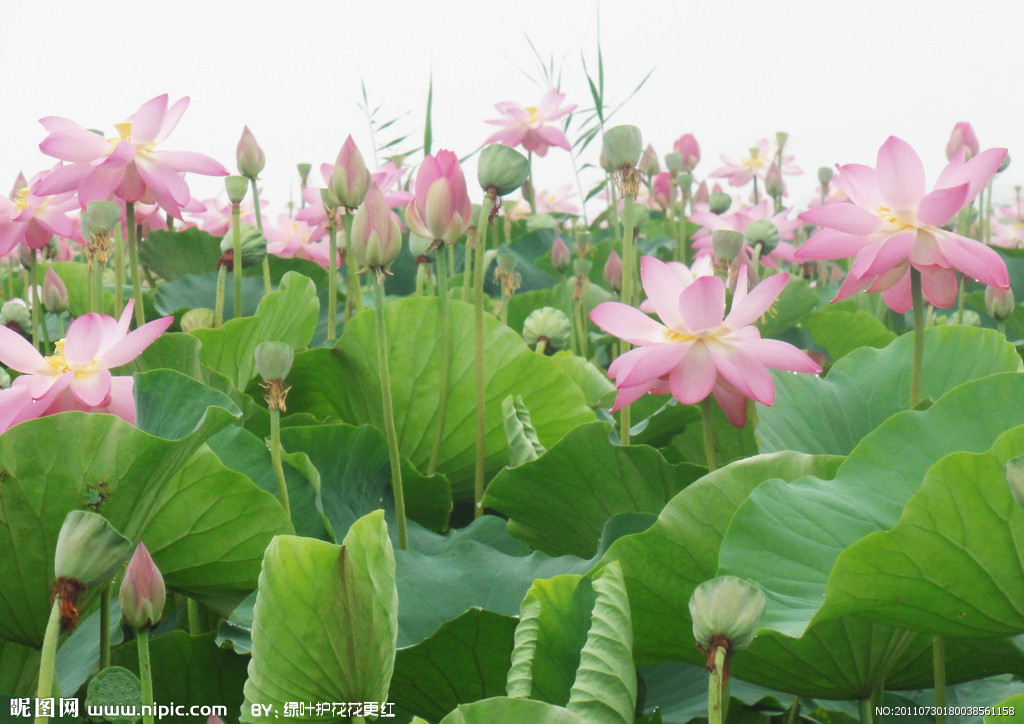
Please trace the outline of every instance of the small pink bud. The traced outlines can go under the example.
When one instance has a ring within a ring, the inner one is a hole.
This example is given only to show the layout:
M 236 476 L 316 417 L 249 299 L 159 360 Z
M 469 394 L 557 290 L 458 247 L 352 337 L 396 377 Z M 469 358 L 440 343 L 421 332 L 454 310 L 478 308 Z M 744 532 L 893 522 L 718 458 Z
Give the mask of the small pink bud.
M 26 189 L 28 185 L 25 177 L 23 173 L 19 172 L 9 197 L 11 200 L 15 200 L 19 196 L 19 192 L 23 189 Z
M 236 158 L 238 170 L 240 175 L 250 179 L 256 179 L 265 166 L 265 155 L 249 128 L 245 126 L 240 140 L 236 149 Z
M 1008 318 L 1012 314 L 1015 309 L 1015 301 L 1012 289 L 1002 289 L 989 285 L 985 291 L 985 305 L 990 315 L 998 321 L 1002 321 Z
M 358 267 L 379 268 L 386 268 L 396 259 L 402 247 L 402 232 L 397 215 L 391 211 L 381 192 L 373 185 L 366 194 L 365 199 L 354 215 L 349 251 Z
M 701 156 L 699 144 L 692 134 L 685 134 L 675 141 L 673 145 L 673 150 L 683 156 L 683 168 L 687 171 L 692 171 L 699 162 Z
M 974 156 L 978 154 L 980 149 L 979 143 L 971 125 L 967 122 L 959 122 L 955 124 L 946 148 L 946 155 L 948 160 L 951 160 L 961 148 L 964 150 L 964 161 L 969 160 Z
M 655 178 L 653 182 L 652 188 L 654 200 L 663 211 L 667 210 L 671 205 L 675 203 L 677 195 L 677 188 L 671 183 L 670 174 L 667 172 L 660 172 Z
M 648 144 L 641 157 L 638 167 L 639 171 L 646 176 L 653 177 L 659 173 L 660 169 L 657 155 L 652 145 Z
M 623 265 L 621 257 L 613 250 L 610 254 L 603 269 L 603 276 L 611 291 L 621 291 L 623 270 Z
M 339 205 L 349 208 L 357 208 L 362 204 L 372 183 L 372 179 L 362 155 L 356 146 L 352 137 L 348 136 L 335 162 L 330 179 L 330 189 Z
M 551 263 L 559 272 L 563 272 L 570 266 L 571 260 L 571 255 L 569 249 L 561 237 L 556 237 L 552 248 L 551 257 Z
M 60 314 L 68 309 L 68 291 L 66 286 L 60 278 L 54 271 L 52 267 L 47 269 L 44 278 L 42 296 L 42 300 L 47 310 L 52 313 Z
M 164 608 L 166 595 L 165 585 L 161 574 L 150 555 L 144 544 L 140 541 L 129 563 L 119 591 L 119 604 L 125 621 L 133 628 L 137 630 L 152 628 L 160 619 Z
M 765 177 L 765 189 L 769 196 L 776 197 L 783 195 L 785 188 L 783 180 L 777 163 L 773 162 L 770 166 Z
M 708 203 L 710 199 L 710 194 L 705 181 L 701 181 L 695 194 L 693 199 L 695 204 L 702 203 Z

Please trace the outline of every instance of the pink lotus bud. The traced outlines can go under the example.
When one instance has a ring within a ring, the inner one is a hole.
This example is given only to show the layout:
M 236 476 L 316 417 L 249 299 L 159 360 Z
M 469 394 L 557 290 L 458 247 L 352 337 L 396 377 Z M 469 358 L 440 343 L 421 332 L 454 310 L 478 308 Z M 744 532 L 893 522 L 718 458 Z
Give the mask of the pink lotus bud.
M 559 272 L 563 272 L 570 266 L 571 260 L 571 255 L 569 249 L 561 237 L 556 237 L 552 248 L 551 257 L 551 263 Z
M 417 174 L 414 199 L 407 208 L 406 221 L 412 231 L 421 236 L 433 240 L 441 240 L 448 244 L 454 243 L 463 233 L 471 218 L 471 206 L 463 173 L 455 153 L 442 149 L 434 156 L 427 156 L 422 163 Z
M 968 122 L 959 122 L 955 124 L 946 148 L 946 155 L 948 160 L 951 160 L 961 148 L 964 150 L 964 161 L 968 160 L 979 153 L 980 148 L 978 140 L 971 126 Z
M 340 206 L 350 208 L 357 208 L 362 204 L 373 182 L 362 155 L 349 134 L 337 158 L 330 177 L 330 190 Z
M 358 266 L 368 268 L 387 268 L 401 251 L 402 239 L 401 229 L 397 215 L 391 211 L 382 193 L 374 186 L 368 190 L 364 201 L 355 214 L 352 225 L 352 234 L 349 246 L 349 252 Z
M 236 149 L 236 158 L 239 174 L 250 179 L 256 179 L 265 166 L 265 154 L 256 141 L 255 137 L 246 125 Z
M 144 544 L 140 541 L 128 565 L 119 593 L 119 604 L 125 621 L 134 629 L 138 630 L 151 628 L 160 620 L 164 608 L 166 595 L 165 585 L 161 574 L 150 555 Z
M 623 270 L 623 265 L 621 257 L 613 250 L 609 256 L 603 270 L 603 276 L 611 291 L 621 291 Z
M 692 171 L 699 162 L 701 156 L 699 144 L 692 134 L 685 134 L 675 141 L 673 145 L 674 151 L 682 155 L 684 170 L 688 171 Z
M 19 172 L 9 197 L 11 200 L 15 200 L 19 195 L 20 190 L 27 188 L 27 181 L 23 173 Z
M 766 174 L 764 182 L 766 191 L 772 198 L 779 197 L 784 193 L 785 186 L 777 163 L 773 162 L 770 166 Z
M 988 285 L 985 291 L 985 305 L 990 315 L 998 321 L 1002 321 L 1008 318 L 1012 314 L 1015 309 L 1015 301 L 1012 289 L 1000 289 L 994 286 Z
M 676 201 L 677 189 L 671 182 L 670 175 L 668 172 L 660 172 L 655 178 L 653 182 L 652 188 L 654 200 L 663 211 L 667 210 Z
M 703 203 L 708 203 L 710 199 L 710 194 L 705 181 L 702 180 L 693 198 L 694 204 Z
M 42 294 L 42 300 L 47 310 L 52 313 L 60 314 L 68 309 L 68 291 L 66 286 L 51 266 L 45 271 Z
M 638 167 L 639 171 L 643 174 L 650 177 L 657 175 L 660 169 L 657 155 L 652 145 L 648 144 L 641 157 Z

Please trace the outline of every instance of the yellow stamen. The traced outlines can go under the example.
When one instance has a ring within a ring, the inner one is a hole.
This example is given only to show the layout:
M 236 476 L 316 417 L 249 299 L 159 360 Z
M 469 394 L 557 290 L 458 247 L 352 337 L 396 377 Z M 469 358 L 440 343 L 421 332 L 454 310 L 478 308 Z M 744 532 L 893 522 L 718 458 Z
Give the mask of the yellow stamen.
M 130 140 L 130 136 L 132 127 L 132 122 L 122 122 L 114 125 L 119 134 L 121 140 L 125 141 Z
M 525 107 L 524 109 L 529 113 L 529 117 L 528 124 L 532 126 L 539 123 L 538 107 Z
M 665 326 L 663 333 L 664 338 L 666 342 L 680 343 L 691 342 L 697 339 L 695 336 L 688 334 L 683 334 Z
M 64 351 L 65 339 L 61 339 L 55 343 L 55 354 L 44 358 L 48 365 L 53 369 L 56 374 L 61 374 L 70 370 L 64 357 Z
M 879 206 L 876 214 L 886 222 L 902 229 L 913 229 L 918 228 L 915 224 L 906 222 L 894 213 L 889 207 L 883 206 Z
M 28 205 L 28 199 L 27 199 L 29 191 L 27 187 L 18 190 L 13 200 L 15 205 L 20 212 L 26 209 Z

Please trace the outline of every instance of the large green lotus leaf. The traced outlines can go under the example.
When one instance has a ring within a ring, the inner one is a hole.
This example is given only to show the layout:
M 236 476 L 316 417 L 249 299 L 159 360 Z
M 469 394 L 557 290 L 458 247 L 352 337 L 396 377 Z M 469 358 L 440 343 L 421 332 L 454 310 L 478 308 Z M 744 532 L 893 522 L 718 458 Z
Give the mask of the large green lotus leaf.
M 151 231 L 139 244 L 139 261 L 168 283 L 188 275 L 193 274 L 216 273 L 218 261 L 222 254 L 220 247 L 221 238 L 212 235 L 194 226 L 180 231 L 160 230 Z
M 982 451 L 988 449 L 1003 431 L 1024 423 L 1024 374 L 1001 374 L 962 384 L 938 400 L 930 409 L 920 412 L 908 411 L 895 415 L 865 437 L 840 468 L 834 480 L 826 481 L 809 476 L 792 484 L 773 479 L 758 487 L 737 510 L 720 551 L 720 571 L 759 582 L 769 600 L 761 625 L 799 638 L 825 602 L 827 578 L 836 560 L 844 550 L 868 534 L 895 527 L 909 498 L 919 489 L 929 467 L 945 455 L 958 451 Z
M 180 629 L 150 639 L 150 650 L 154 701 L 160 704 L 173 703 L 184 707 L 218 705 L 227 707 L 226 721 L 236 722 L 242 701 L 242 687 L 245 681 L 248 658 L 216 647 L 214 631 L 193 637 Z M 137 642 L 133 640 L 111 650 L 111 663 L 138 673 L 139 669 Z
M 819 297 L 815 290 L 811 288 L 806 280 L 795 277 L 791 277 L 789 282 L 775 301 L 760 320 L 756 324 L 763 337 L 775 337 L 790 328 L 798 324 L 810 314 L 819 303 Z
M 241 411 L 228 396 L 182 373 L 167 369 L 157 369 L 136 375 L 133 392 L 136 402 L 137 427 L 152 435 L 168 439 L 175 439 L 186 436 L 189 432 L 202 423 L 204 417 L 211 408 L 226 410 L 237 418 L 241 417 Z
M 573 296 L 575 285 L 574 280 L 560 281 L 549 288 L 517 293 L 508 301 L 508 327 L 521 334 L 526 319 L 534 310 L 544 307 L 552 307 L 564 312 L 571 321 L 575 310 L 575 300 Z M 584 311 L 588 314 L 598 304 L 615 299 L 615 295 L 597 284 L 588 284 L 584 294 Z M 596 329 L 588 320 L 588 329 Z M 601 268 L 597 267 L 597 275 L 601 275 Z M 589 352 L 593 353 L 592 346 Z
M 288 701 L 341 702 L 386 701 L 395 659 L 398 607 L 398 595 L 395 584 L 395 561 L 382 510 L 361 518 L 350 529 L 342 546 L 306 538 L 279 536 L 267 549 L 259 584 L 252 633 L 252 657 L 244 690 L 242 721 L 253 721 L 252 704 L 271 705 L 279 715 Z M 311 721 L 325 718 L 309 710 L 297 720 Z
M 814 376 L 775 372 L 776 398 L 773 407 L 758 406 L 759 422 L 757 432 L 761 452 L 793 450 L 814 454 L 849 454 L 863 437 L 889 417 L 908 407 L 913 334 L 905 334 L 882 349 L 864 348 L 851 352 L 834 365 L 825 379 Z M 961 326 L 927 329 L 925 337 L 922 396 L 935 400 L 962 383 L 996 373 L 1022 370 L 1021 360 L 1014 347 L 995 331 Z
M 0 641 L 0 697 L 19 697 L 34 696 L 37 689 L 37 681 L 40 657 L 40 651 L 31 647 L 9 641 Z M 504 688 L 504 676 L 501 683 Z
M 180 333 L 164 333 L 159 337 L 137 357 L 123 366 L 111 370 L 113 374 L 134 374 L 159 369 L 170 369 L 199 380 L 201 373 L 199 359 L 201 346 L 199 340 L 192 335 Z
M 239 390 L 244 390 L 247 383 L 256 374 L 254 352 L 258 345 L 267 341 L 283 342 L 298 350 L 308 346 L 316 327 L 320 309 L 313 281 L 292 271 L 283 276 L 280 288 L 272 292 L 261 300 L 255 316 L 230 320 L 220 330 L 200 329 L 192 332 L 202 343 L 200 361 L 214 370 L 228 377 Z
M 351 525 L 362 516 L 379 508 L 385 508 L 390 533 L 395 536 L 394 499 L 391 489 L 391 471 L 386 439 L 377 428 L 367 425 L 357 427 L 344 424 L 290 427 L 281 431 L 282 444 L 288 452 L 304 452 L 320 473 L 320 493 L 323 511 L 330 522 L 336 540 L 343 538 Z M 402 467 L 407 517 L 431 530 L 442 531 L 446 529 L 452 506 L 448 482 L 442 475 L 424 476 L 405 460 Z
M 516 618 L 480 609 L 470 609 L 455 619 L 444 624 L 431 636 L 414 646 L 397 651 L 388 700 L 398 708 L 436 722 L 457 706 L 504 693 L 513 645 Z
M 816 311 L 803 321 L 802 325 L 811 335 L 815 343 L 823 347 L 834 361 L 861 347 L 884 348 L 896 338 L 896 334 L 890 330 L 873 314 L 863 311 L 839 311 L 824 309 Z
M 58 275 L 64 283 L 68 290 L 68 311 L 71 317 L 78 317 L 91 311 L 89 299 L 89 281 L 87 265 L 83 262 L 54 262 L 50 266 Z M 104 311 L 113 314 L 113 291 L 104 289 Z
M 553 355 L 553 359 L 559 363 L 563 369 L 584 392 L 588 405 L 595 408 L 600 407 L 612 407 L 616 393 L 616 389 L 614 385 L 601 370 L 588 360 L 567 350 L 563 350 Z
M 645 446 L 618 446 L 609 441 L 610 424 L 595 422 L 575 428 L 538 459 L 500 472 L 489 484 L 483 504 L 509 518 L 509 532 L 549 555 L 573 555 L 586 558 L 595 555 L 605 522 L 617 513 L 658 513 L 673 496 L 706 472 L 704 468 L 685 463 L 670 466 L 656 449 Z
M 439 724 L 494 724 L 498 722 L 528 722 L 532 724 L 588 724 L 588 720 L 572 711 L 543 702 L 528 699 L 504 697 L 494 697 L 469 704 L 461 705 L 441 720 Z
M 201 308 L 214 309 L 216 304 L 217 272 L 210 272 L 203 274 L 189 274 L 173 281 L 165 282 L 158 287 L 155 297 L 156 308 L 162 314 L 169 315 L 181 313 L 190 309 Z M 244 276 L 242 285 L 243 291 L 242 316 L 249 317 L 256 313 L 258 306 L 264 295 L 264 285 L 261 278 Z M 233 282 L 228 272 L 224 302 L 224 319 L 230 321 L 235 319 L 233 288 Z
M 163 503 L 168 489 L 182 486 L 186 481 L 176 482 L 184 465 L 209 435 L 234 421 L 234 415 L 218 406 L 204 411 L 197 426 L 181 439 L 169 440 L 152 436 L 114 416 L 72 412 L 35 419 L 14 426 L 0 436 L 0 498 L 5 502 L 0 510 L 0 638 L 40 647 L 49 609 L 49 589 L 53 574 L 53 559 L 57 536 L 68 511 L 88 508 L 105 515 L 119 532 L 137 541 Z M 193 515 L 180 523 L 189 525 L 202 513 L 194 510 Z M 91 596 L 86 596 L 81 602 L 84 610 Z M 208 496 L 217 499 L 213 489 Z
M 841 553 L 830 575 L 822 618 L 856 612 L 881 622 L 943 636 L 1004 636 L 1024 633 L 1024 512 L 1012 497 L 1006 478 L 1005 462 L 1024 453 L 1024 426 L 1004 433 L 989 452 L 979 454 L 963 452 L 950 454 L 930 468 L 919 491 L 909 500 L 895 528 L 866 536 Z
M 508 447 L 503 428 L 502 401 L 509 395 L 522 395 L 542 444 L 549 448 L 572 428 L 595 418 L 581 391 L 555 361 L 530 351 L 518 335 L 488 314 L 485 318 L 486 468 L 490 477 L 508 461 Z M 440 335 L 437 299 L 408 298 L 390 301 L 385 308 L 394 414 L 401 452 L 420 468 L 427 467 L 439 409 Z M 334 351 L 318 350 L 298 355 L 288 380 L 292 386 L 289 401 L 289 411 L 305 411 L 321 417 L 334 416 L 355 424 L 372 423 L 383 430 L 374 312 L 368 310 L 352 318 Z M 437 469 L 448 476 L 456 495 L 465 496 L 472 488 L 475 459 L 474 330 L 472 306 L 455 300 L 448 305 L 452 329 L 452 359 L 445 431 Z

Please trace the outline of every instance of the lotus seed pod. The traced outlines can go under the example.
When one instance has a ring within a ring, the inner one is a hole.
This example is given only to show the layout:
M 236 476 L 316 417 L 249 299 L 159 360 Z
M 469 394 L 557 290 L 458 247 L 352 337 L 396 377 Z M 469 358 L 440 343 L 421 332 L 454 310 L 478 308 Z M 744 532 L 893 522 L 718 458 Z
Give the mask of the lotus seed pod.
M 721 191 L 713 191 L 709 198 L 709 209 L 714 213 L 718 215 L 724 214 L 730 208 L 732 201 L 732 197 Z
M 504 196 L 520 188 L 527 178 L 529 173 L 529 160 L 520 153 L 509 147 L 501 144 L 493 144 L 483 149 L 478 160 L 478 181 L 481 187 L 485 192 L 493 188 L 498 196 Z
M 81 215 L 81 224 L 82 236 L 88 241 L 98 237 L 109 237 L 120 220 L 121 216 L 121 210 L 117 203 L 106 201 L 94 201 L 89 203 Z
M 573 264 L 574 274 L 577 276 L 588 277 L 592 268 L 592 260 L 581 258 L 573 259 Z
M 224 180 L 229 201 L 233 204 L 239 204 L 244 200 L 249 184 L 249 180 L 243 176 L 227 176 Z
M 1022 507 L 1024 507 L 1024 456 L 1020 456 L 1008 461 L 1005 466 L 1005 476 L 1014 500 Z
M 28 308 L 24 301 L 16 298 L 3 303 L 0 307 L 0 324 L 10 327 L 16 325 L 24 330 L 30 330 L 31 316 Z
M 665 164 L 668 171 L 673 174 L 677 174 L 685 171 L 684 158 L 681 153 L 673 152 L 665 155 Z
M 765 177 L 765 189 L 769 196 L 775 198 L 783 195 L 785 188 L 781 173 L 777 164 L 773 162 L 770 166 Z
M 308 177 L 311 170 L 311 164 L 307 163 L 300 163 L 296 165 L 300 176 L 300 182 L 304 188 L 308 183 Z
M 829 185 L 833 176 L 833 170 L 829 167 L 822 167 L 818 169 L 818 180 L 822 187 L 825 187 Z
M 58 536 L 54 561 L 54 571 L 57 578 L 75 579 L 92 588 L 109 582 L 132 553 L 130 541 L 123 536 L 102 516 L 89 511 L 73 510 L 67 514 Z
M 643 151 L 642 136 L 638 127 L 631 125 L 620 125 L 607 130 L 604 135 L 603 148 L 609 163 L 613 168 L 618 169 L 624 167 L 636 167 Z
M 986 308 L 989 314 L 998 321 L 1003 321 L 1009 317 L 1013 312 L 1015 308 L 1015 301 L 1012 289 L 1001 289 L 988 285 L 985 291 L 985 302 Z
M 532 349 L 542 339 L 546 339 L 546 349 L 556 351 L 565 348 L 569 341 L 571 325 L 568 316 L 560 310 L 550 307 L 543 307 L 533 311 L 525 320 L 523 331 L 523 339 Z
M 743 247 L 744 241 L 744 237 L 742 233 L 733 230 L 723 229 L 713 231 L 712 242 L 716 258 L 726 261 L 732 261 L 740 252 Z
M 246 224 L 240 224 L 241 256 L 241 268 L 249 268 L 262 264 L 263 260 L 266 255 L 266 249 L 267 243 L 265 238 L 256 227 Z M 233 251 L 233 237 L 230 232 L 221 241 L 220 246 L 222 253 Z
M 257 346 L 255 350 L 255 359 L 257 371 L 266 383 L 272 380 L 284 380 L 287 376 L 294 360 L 294 352 L 291 346 L 285 343 L 273 341 L 268 341 Z
M 749 223 L 745 233 L 746 243 L 753 246 L 761 243 L 762 254 L 767 255 L 774 251 L 780 239 L 779 231 L 772 221 L 765 219 L 760 219 Z
M 206 329 L 214 327 L 215 314 L 213 309 L 207 308 L 197 308 L 189 311 L 184 314 L 180 322 L 182 332 L 187 333 L 191 332 L 197 329 Z
M 1 367 L 0 368 L 0 389 L 9 389 L 11 385 L 11 378 L 7 370 Z
M 701 583 L 694 591 L 688 604 L 693 624 L 693 634 L 699 646 L 706 650 L 710 649 L 715 636 L 725 637 L 729 642 L 729 652 L 746 649 L 752 641 L 758 629 L 766 604 L 764 593 L 757 587 L 748 581 L 731 576 L 723 576 Z
M 140 542 L 131 558 L 119 591 L 119 603 L 124 620 L 135 630 L 149 629 L 159 622 L 165 605 L 166 591 L 162 576 L 144 544 Z

